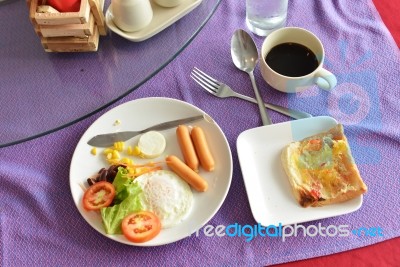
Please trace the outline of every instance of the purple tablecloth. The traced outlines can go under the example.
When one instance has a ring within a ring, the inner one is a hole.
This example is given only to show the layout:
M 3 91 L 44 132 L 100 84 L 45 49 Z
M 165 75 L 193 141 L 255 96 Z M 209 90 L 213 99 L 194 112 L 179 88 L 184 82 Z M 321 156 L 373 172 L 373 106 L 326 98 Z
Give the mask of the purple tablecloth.
M 382 235 L 370 236 L 353 234 L 347 237 L 293 237 L 283 242 L 280 238 L 258 237 L 247 243 L 244 237 L 219 237 L 193 236 L 172 244 L 153 248 L 143 248 L 124 245 L 105 238 L 94 230 L 82 219 L 73 202 L 69 187 L 69 166 L 73 151 L 81 135 L 102 112 L 57 132 L 28 142 L 1 149 L 0 154 L 0 266 L 33 266 L 149 265 L 181 266 L 262 265 L 284 262 L 330 254 L 379 242 L 400 235 L 399 215 L 400 168 L 398 162 L 400 154 L 399 113 L 400 83 L 399 51 L 389 33 L 380 19 L 371 1 L 300 1 L 290 1 L 289 8 L 288 26 L 297 26 L 306 28 L 318 35 L 324 44 L 327 57 L 326 67 L 338 76 L 338 87 L 330 93 L 315 88 L 304 93 L 289 96 L 273 90 L 263 82 L 259 70 L 254 71 L 256 78 L 265 100 L 303 110 L 315 115 L 329 115 L 343 123 L 353 149 L 353 154 L 369 190 L 360 209 L 350 214 L 308 223 L 303 225 L 349 225 L 351 229 L 368 228 L 380 228 Z M 250 209 L 237 156 L 236 139 L 241 132 L 260 125 L 257 106 L 237 99 L 220 100 L 207 94 L 189 79 L 189 72 L 196 65 L 244 94 L 252 95 L 251 83 L 246 74 L 236 70 L 230 59 L 230 38 L 236 28 L 246 29 L 244 2 L 223 1 L 214 16 L 189 46 L 173 61 L 153 78 L 114 106 L 130 100 L 144 97 L 159 96 L 181 99 L 197 106 L 211 115 L 225 132 L 232 150 L 234 168 L 231 187 L 226 199 L 220 210 L 208 224 L 214 225 L 245 224 L 255 225 Z M 288 121 L 286 117 L 270 112 L 274 123 Z M 254 37 L 259 49 L 263 38 Z

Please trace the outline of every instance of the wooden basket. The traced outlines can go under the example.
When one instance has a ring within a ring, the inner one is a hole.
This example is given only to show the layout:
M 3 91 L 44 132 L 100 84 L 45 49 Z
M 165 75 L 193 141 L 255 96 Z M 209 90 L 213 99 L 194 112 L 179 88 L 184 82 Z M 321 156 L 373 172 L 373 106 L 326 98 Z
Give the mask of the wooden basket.
M 77 12 L 43 13 L 36 12 L 39 5 L 46 5 L 46 0 L 27 0 L 29 11 L 29 16 L 36 33 L 40 38 L 42 45 L 47 52 L 75 52 L 98 51 L 99 35 L 106 35 L 107 31 L 103 12 L 104 0 L 81 0 L 80 10 Z

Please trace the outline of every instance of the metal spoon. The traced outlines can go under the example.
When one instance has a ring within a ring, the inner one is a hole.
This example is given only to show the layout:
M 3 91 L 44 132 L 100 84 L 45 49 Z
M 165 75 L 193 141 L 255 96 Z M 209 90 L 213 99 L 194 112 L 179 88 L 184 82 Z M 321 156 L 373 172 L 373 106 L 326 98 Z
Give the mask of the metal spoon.
M 234 33 L 231 40 L 231 54 L 233 62 L 237 68 L 249 74 L 252 84 L 260 112 L 263 125 L 268 125 L 273 124 L 269 116 L 266 111 L 258 89 L 256 84 L 253 72 L 258 61 L 258 52 L 255 44 L 253 40 L 249 34 L 245 31 L 241 29 L 237 29 Z

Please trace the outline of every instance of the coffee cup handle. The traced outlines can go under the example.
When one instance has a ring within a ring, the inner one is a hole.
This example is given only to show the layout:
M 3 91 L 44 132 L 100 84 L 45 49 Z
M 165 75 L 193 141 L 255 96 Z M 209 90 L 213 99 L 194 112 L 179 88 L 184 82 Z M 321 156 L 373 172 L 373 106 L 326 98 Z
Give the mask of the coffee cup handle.
M 321 88 L 325 90 L 329 90 L 333 89 L 336 85 L 337 84 L 337 80 L 334 74 L 323 68 L 321 68 L 315 75 L 315 83 Z

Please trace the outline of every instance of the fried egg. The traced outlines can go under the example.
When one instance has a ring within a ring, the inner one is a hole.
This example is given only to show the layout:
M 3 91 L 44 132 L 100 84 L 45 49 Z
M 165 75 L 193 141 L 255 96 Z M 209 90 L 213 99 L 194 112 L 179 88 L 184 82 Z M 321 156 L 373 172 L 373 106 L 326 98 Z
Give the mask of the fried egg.
M 189 185 L 172 171 L 164 170 L 160 170 L 158 171 L 150 172 L 142 175 L 135 179 L 143 190 L 141 197 L 141 202 L 144 210 L 153 212 L 157 215 L 161 222 L 162 228 L 168 228 L 178 224 L 187 217 L 191 210 L 193 199 L 193 195 Z

